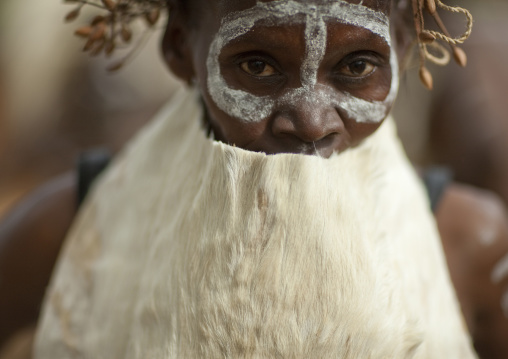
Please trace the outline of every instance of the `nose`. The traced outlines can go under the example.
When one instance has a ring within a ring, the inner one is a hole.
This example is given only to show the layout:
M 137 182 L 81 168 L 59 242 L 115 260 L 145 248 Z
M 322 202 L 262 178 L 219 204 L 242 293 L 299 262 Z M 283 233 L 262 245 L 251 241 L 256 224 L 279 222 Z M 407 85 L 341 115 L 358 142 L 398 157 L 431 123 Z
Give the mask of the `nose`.
M 324 157 L 329 157 L 332 153 L 341 149 L 343 140 L 342 136 L 345 130 L 344 124 L 337 110 L 329 102 L 302 100 L 283 107 L 276 112 L 271 125 L 272 134 L 282 143 L 291 148 L 286 148 L 286 152 L 308 152 L 300 150 L 306 148 L 315 149 L 310 152 L 315 152 Z

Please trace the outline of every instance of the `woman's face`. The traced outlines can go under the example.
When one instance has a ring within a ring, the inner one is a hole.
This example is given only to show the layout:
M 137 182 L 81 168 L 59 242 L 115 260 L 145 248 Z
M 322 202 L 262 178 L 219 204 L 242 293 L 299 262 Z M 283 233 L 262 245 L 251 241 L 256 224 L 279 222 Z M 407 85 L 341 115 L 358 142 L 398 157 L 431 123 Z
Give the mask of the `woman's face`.
M 198 21 L 189 31 L 188 44 L 195 80 L 206 104 L 208 120 L 217 140 L 248 150 L 268 153 L 302 153 L 328 157 L 358 144 L 377 129 L 388 113 L 396 95 L 398 83 L 398 66 L 390 35 L 389 8 L 390 1 L 364 1 L 359 4 L 349 1 L 327 0 L 280 0 L 276 1 L 234 0 L 203 1 Z

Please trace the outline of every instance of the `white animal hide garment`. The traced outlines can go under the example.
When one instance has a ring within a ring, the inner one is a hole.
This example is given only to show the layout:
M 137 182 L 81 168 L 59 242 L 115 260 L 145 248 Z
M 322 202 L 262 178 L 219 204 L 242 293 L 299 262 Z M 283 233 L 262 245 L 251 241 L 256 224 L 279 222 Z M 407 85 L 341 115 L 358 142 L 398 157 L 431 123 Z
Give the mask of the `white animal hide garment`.
M 440 242 L 424 191 L 397 141 L 392 120 L 387 120 L 378 131 L 358 147 L 328 159 L 292 154 L 269 155 L 250 152 L 207 139 L 200 125 L 202 114 L 196 94 L 184 89 L 114 163 L 95 188 L 68 239 L 47 295 L 35 348 L 37 359 L 72 358 L 100 359 L 237 358 L 398 358 L 459 359 L 474 357 L 452 288 Z

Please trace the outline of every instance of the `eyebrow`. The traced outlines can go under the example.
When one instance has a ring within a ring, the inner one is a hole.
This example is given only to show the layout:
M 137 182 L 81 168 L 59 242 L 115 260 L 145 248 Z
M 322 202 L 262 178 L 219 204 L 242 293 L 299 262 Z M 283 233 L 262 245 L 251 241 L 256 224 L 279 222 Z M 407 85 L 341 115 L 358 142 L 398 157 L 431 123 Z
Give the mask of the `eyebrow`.
M 240 41 L 245 43 L 262 45 L 263 48 L 277 50 L 284 48 L 288 41 L 295 41 L 293 33 L 287 33 L 287 25 L 275 25 L 269 24 L 265 26 L 264 24 L 260 24 L 252 28 L 256 31 L 250 31 L 238 36 L 228 43 L 224 44 L 224 48 L 228 47 L 228 45 L 235 46 L 239 40 Z M 270 32 L 268 37 L 264 35 L 265 28 L 278 28 L 277 31 Z M 301 31 L 305 31 L 305 27 L 303 23 L 299 24 L 290 24 L 290 26 L 301 27 Z

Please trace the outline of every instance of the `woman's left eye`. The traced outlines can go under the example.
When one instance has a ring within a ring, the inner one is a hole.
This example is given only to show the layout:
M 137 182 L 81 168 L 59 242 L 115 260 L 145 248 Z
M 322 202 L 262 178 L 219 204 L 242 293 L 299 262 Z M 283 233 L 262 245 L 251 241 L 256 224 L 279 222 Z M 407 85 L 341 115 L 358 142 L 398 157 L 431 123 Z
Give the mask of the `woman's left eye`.
M 376 66 L 368 61 L 364 60 L 356 60 L 342 67 L 339 71 L 342 75 L 353 77 L 363 77 L 368 75 L 372 73 L 376 68 Z
M 241 69 L 245 72 L 251 75 L 259 77 L 266 77 L 271 76 L 277 73 L 274 67 L 261 60 L 248 60 L 250 61 L 245 61 L 240 64 Z

